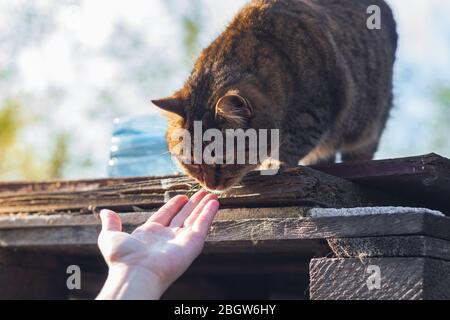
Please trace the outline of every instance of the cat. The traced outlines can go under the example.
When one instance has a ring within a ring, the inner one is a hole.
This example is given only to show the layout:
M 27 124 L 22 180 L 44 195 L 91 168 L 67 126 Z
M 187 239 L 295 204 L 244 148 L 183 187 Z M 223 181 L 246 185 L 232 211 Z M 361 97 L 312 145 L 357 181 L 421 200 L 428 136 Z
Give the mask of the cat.
M 194 121 L 202 121 L 203 129 L 248 128 L 280 129 L 279 160 L 285 165 L 294 166 L 300 163 L 306 165 L 335 161 L 336 154 L 340 152 L 342 161 L 371 160 L 376 151 L 392 105 L 392 82 L 397 40 L 396 24 L 391 9 L 383 0 L 252 0 L 238 13 L 223 33 L 218 36 L 200 55 L 190 76 L 182 88 L 170 97 L 151 101 L 168 115 L 169 123 L 166 135 L 168 146 L 175 159 L 180 160 L 174 146 L 180 141 L 171 137 L 175 129 L 183 128 L 192 131 Z M 226 190 L 241 180 L 244 175 L 258 166 L 254 164 L 226 164 L 222 165 L 186 164 L 179 161 L 184 171 L 209 190 Z M 366 24 L 369 17 L 367 10 L 370 5 L 377 5 L 381 10 L 381 29 L 370 30 Z

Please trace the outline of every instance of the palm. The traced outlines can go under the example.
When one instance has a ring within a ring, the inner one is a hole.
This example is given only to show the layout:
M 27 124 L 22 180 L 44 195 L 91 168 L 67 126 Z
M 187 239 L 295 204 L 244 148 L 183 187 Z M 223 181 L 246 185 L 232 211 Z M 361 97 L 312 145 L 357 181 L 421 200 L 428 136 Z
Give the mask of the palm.
M 122 264 L 141 268 L 155 274 L 162 280 L 172 282 L 184 272 L 201 251 L 210 224 L 217 210 L 218 205 L 213 195 L 207 195 L 204 191 L 194 195 L 188 203 L 186 197 L 176 197 L 170 201 L 156 213 L 144 224 L 129 234 L 121 232 L 120 218 L 112 213 L 110 221 L 112 228 L 103 228 L 99 238 L 99 246 L 106 261 L 109 265 Z

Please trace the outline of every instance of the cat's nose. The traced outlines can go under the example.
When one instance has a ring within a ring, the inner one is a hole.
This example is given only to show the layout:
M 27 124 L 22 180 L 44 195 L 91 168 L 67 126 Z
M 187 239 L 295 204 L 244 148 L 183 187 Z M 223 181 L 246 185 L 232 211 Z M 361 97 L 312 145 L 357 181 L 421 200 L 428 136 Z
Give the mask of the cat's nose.
M 215 176 L 214 171 L 206 169 L 204 172 L 203 179 L 203 180 L 205 187 L 211 190 L 216 190 L 218 181 L 218 179 L 216 179 L 216 174 Z
M 208 178 L 204 179 L 204 184 L 207 189 L 212 190 L 216 190 L 217 186 L 216 182 L 213 176 L 212 178 L 210 177 L 206 177 Z

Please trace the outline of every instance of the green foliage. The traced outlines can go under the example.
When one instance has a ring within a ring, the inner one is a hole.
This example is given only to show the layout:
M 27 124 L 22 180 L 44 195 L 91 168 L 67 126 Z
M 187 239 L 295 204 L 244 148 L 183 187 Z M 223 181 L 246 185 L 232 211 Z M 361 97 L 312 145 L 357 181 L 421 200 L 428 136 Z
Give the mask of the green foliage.
M 58 179 L 63 177 L 64 170 L 66 165 L 69 160 L 70 134 L 64 132 L 57 135 L 55 145 L 49 161 L 48 162 L 48 170 L 49 172 L 48 177 L 52 179 Z
M 64 170 L 69 160 L 68 152 L 70 147 L 70 136 L 66 133 L 57 133 L 53 150 L 47 155 L 37 148 L 36 146 L 24 143 L 20 138 L 21 134 L 26 130 L 28 126 L 39 120 L 28 114 L 25 116 L 22 105 L 19 99 L 7 99 L 4 104 L 0 108 L 0 180 L 19 179 L 57 179 L 63 177 Z
M 16 140 L 21 127 L 23 126 L 21 115 L 21 107 L 20 102 L 10 99 L 5 102 L 4 106 L 0 110 L 0 162 L 4 155 L 5 154 L 1 154 L 6 151 Z
M 201 0 L 195 0 L 190 2 L 189 9 L 180 19 L 183 32 L 183 42 L 185 50 L 186 59 L 187 63 L 190 67 L 199 53 L 200 49 L 200 38 L 202 27 L 203 15 L 202 4 Z
M 448 88 L 440 88 L 437 92 L 437 100 L 440 105 L 445 108 L 445 111 L 450 114 L 450 87 Z
M 6 99 L 3 105 L 0 105 L 0 178 L 5 178 L 16 177 L 19 170 L 21 172 L 29 162 L 27 162 L 21 157 L 26 156 L 19 149 L 19 135 L 25 124 L 21 105 L 19 101 L 15 99 Z
M 194 20 L 196 18 L 187 16 L 183 18 L 182 22 L 184 33 L 184 43 L 186 50 L 187 56 L 190 60 L 194 58 L 198 50 L 199 46 L 199 39 L 200 27 L 198 21 Z

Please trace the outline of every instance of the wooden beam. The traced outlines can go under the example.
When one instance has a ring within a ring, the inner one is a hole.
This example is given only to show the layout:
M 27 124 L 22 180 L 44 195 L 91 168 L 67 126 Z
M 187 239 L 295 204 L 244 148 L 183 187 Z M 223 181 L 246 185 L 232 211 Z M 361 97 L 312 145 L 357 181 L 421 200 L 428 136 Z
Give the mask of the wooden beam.
M 165 195 L 189 190 L 194 182 L 186 177 L 177 176 L 167 177 L 148 177 L 67 181 L 20 183 L 0 183 L 0 202 L 3 206 L 0 212 L 14 213 L 21 210 L 25 212 L 46 211 L 60 211 L 89 212 L 105 203 L 117 208 L 126 209 L 148 209 L 163 203 Z M 448 211 L 450 206 L 450 198 L 444 196 L 450 191 L 450 160 L 434 154 L 424 156 L 364 162 L 336 164 L 328 166 L 316 166 L 312 168 L 362 184 L 368 187 L 388 192 L 401 198 L 410 198 L 406 203 Z M 305 178 L 305 184 L 295 183 L 294 189 L 288 188 L 286 195 L 277 198 L 277 192 L 259 193 L 259 197 L 250 193 L 254 183 L 258 183 L 259 173 L 253 173 L 242 184 L 231 191 L 228 195 L 224 195 L 223 204 L 232 207 L 243 205 L 254 206 L 253 202 L 262 201 L 263 205 L 272 206 L 282 203 L 289 204 L 310 203 L 314 205 L 340 204 L 345 207 L 345 202 L 336 195 L 320 200 L 317 196 L 308 198 L 308 187 L 320 186 L 319 190 L 328 191 L 326 178 L 321 185 L 310 181 L 315 178 L 307 168 L 294 168 L 290 175 L 298 176 L 302 174 Z M 270 181 L 271 176 L 263 178 L 266 187 L 278 186 L 274 183 L 289 183 L 294 179 L 287 177 L 290 173 L 276 176 L 277 181 Z M 302 199 L 290 199 L 295 195 L 303 195 Z M 336 187 L 336 179 L 330 184 Z M 300 192 L 300 188 L 305 188 L 304 193 Z M 81 206 L 76 204 L 72 202 L 80 202 Z M 375 197 L 379 203 L 379 197 Z
M 386 205 L 415 205 L 414 201 L 404 201 L 371 189 L 363 187 L 341 178 L 334 177 L 306 167 L 298 167 L 283 170 L 274 176 L 261 175 L 258 171 L 252 172 L 245 177 L 241 183 L 220 196 L 221 207 L 274 207 L 295 205 L 308 206 L 331 207 L 335 208 Z M 131 182 L 103 185 L 97 188 L 65 190 L 32 192 L 5 194 L 0 194 L 0 214 L 29 213 L 41 213 L 52 214 L 61 212 L 78 213 L 89 213 L 102 208 L 109 208 L 121 211 L 142 211 L 161 206 L 167 200 L 167 196 L 176 193 L 188 193 L 194 184 L 192 180 L 186 177 L 170 177 L 168 178 L 150 178 L 146 181 Z
M 387 236 L 352 238 L 340 238 L 326 239 L 334 254 L 339 258 L 347 258 L 354 257 L 364 259 L 370 257 L 423 257 L 434 258 L 442 260 L 450 261 L 450 241 L 435 238 L 427 236 L 421 236 L 414 235 L 410 236 Z
M 450 177 L 450 160 L 433 153 L 426 155 L 394 159 L 379 160 L 316 166 L 310 167 L 323 172 L 335 176 L 350 180 L 359 184 L 382 191 L 391 193 L 393 195 L 404 198 L 416 199 L 418 206 L 433 208 L 441 211 L 447 214 L 450 214 Z
M 224 220 L 216 220 L 213 224 L 207 239 L 206 248 L 207 252 L 236 252 L 248 250 L 267 251 L 291 251 L 295 252 L 295 248 L 311 246 L 312 250 L 319 248 L 329 248 L 322 239 L 389 236 L 420 235 L 443 239 L 450 240 L 450 218 L 434 215 L 429 213 L 417 214 L 379 214 L 367 216 L 315 217 L 265 218 Z M 50 224 L 46 218 L 39 219 L 33 218 L 30 224 L 18 224 L 12 219 L 7 224 L 5 220 L 0 228 L 0 246 L 9 248 L 38 249 L 42 251 L 57 251 L 69 254 L 79 253 L 89 255 L 98 254 L 96 245 L 98 234 L 100 230 L 100 223 L 96 217 L 91 215 L 79 220 L 77 224 L 66 224 L 66 217 L 59 224 L 58 219 L 53 219 Z M 130 232 L 150 215 L 143 213 L 135 213 L 124 217 L 124 230 Z M 246 209 L 256 211 L 261 209 Z M 277 214 L 283 214 L 278 209 Z M 232 215 L 239 215 L 235 211 Z
M 80 215 L 60 214 L 48 215 L 16 214 L 18 215 L 0 216 L 0 229 L 7 229 L 11 228 L 15 229 L 28 227 L 30 228 L 48 226 L 93 225 L 97 225 L 101 222 L 98 214 L 86 214 Z M 215 218 L 215 221 L 251 219 L 268 218 L 291 218 L 306 217 L 311 208 L 307 207 L 296 207 L 291 207 L 255 208 L 230 208 L 220 209 Z M 145 222 L 156 210 L 142 212 L 119 213 L 124 225 L 137 226 Z
M 91 179 L 84 180 L 48 181 L 39 182 L 37 181 L 22 181 L 0 182 L 0 194 L 7 195 L 5 194 L 24 193 L 45 192 L 68 191 L 87 191 L 119 184 L 130 183 L 136 183 L 148 181 L 149 177 L 131 177 L 129 178 L 113 178 Z
M 440 299 L 450 299 L 450 262 L 428 258 L 411 258 L 386 257 L 365 259 L 351 258 L 326 258 L 312 259 L 310 265 L 310 298 L 314 300 L 353 300 L 357 299 L 370 300 L 417 300 Z M 379 268 L 379 288 L 376 287 L 373 270 L 369 266 Z
M 60 260 L 56 257 L 42 253 L 38 257 L 35 255 L 31 258 L 29 254 L 7 249 L 0 248 L 0 299 L 67 299 L 68 295 L 68 290 L 66 284 L 67 275 L 66 272 L 66 266 L 62 265 Z
M 20 267 L 8 265 L 4 265 L 0 263 L 0 299 L 17 299 L 24 300 L 37 299 L 39 300 L 48 299 L 52 300 L 57 299 L 67 299 L 68 296 L 68 292 L 65 281 L 65 275 L 63 269 L 55 270 L 46 270 L 27 267 Z

